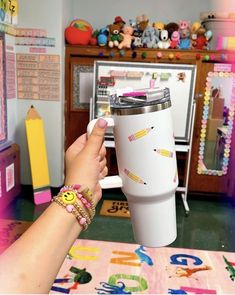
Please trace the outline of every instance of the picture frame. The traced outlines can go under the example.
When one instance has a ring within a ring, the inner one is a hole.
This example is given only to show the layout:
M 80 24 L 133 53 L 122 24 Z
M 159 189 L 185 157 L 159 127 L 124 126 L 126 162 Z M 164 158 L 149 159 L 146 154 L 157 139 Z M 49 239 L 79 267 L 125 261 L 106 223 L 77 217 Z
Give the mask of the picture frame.
M 93 81 L 93 74 L 94 70 L 93 66 L 79 65 L 73 62 L 71 67 L 73 80 L 72 81 L 72 102 L 71 109 L 72 111 L 83 110 L 88 110 L 90 105 L 90 98 L 92 97 Z

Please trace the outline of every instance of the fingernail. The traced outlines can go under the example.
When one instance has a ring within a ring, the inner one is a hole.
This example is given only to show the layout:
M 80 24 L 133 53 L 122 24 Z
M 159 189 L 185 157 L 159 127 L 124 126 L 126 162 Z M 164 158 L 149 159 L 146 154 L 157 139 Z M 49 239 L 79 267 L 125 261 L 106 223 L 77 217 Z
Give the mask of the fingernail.
M 99 118 L 98 121 L 98 126 L 101 128 L 105 128 L 107 125 L 107 121 L 105 119 L 101 118 Z

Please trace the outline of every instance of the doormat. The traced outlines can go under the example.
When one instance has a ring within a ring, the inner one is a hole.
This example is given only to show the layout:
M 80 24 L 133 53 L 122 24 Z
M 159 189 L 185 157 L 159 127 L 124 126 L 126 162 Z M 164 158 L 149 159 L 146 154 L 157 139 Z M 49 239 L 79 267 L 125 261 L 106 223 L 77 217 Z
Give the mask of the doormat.
M 55 280 L 50 293 L 65 294 L 235 294 L 235 253 L 198 250 L 166 247 L 158 248 L 148 248 L 135 244 L 108 242 L 89 240 L 76 240 L 69 252 Z
M 130 218 L 130 212 L 128 206 L 128 202 L 126 201 L 108 200 L 104 200 L 100 211 L 100 215 L 107 216 L 125 217 Z
M 32 222 L 15 220 L 7 219 L 0 219 L 0 254 L 16 240 L 24 233 L 26 229 L 28 229 Z

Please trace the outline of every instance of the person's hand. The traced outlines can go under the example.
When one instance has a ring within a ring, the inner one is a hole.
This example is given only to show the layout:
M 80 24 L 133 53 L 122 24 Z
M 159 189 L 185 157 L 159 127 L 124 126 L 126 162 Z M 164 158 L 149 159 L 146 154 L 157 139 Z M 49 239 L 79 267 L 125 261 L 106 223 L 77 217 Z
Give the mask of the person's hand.
M 101 188 L 99 184 L 99 180 L 103 178 L 107 175 L 108 171 L 106 164 L 106 150 L 103 143 L 105 131 L 107 126 L 107 122 L 104 119 L 100 118 L 96 123 L 89 137 L 85 134 L 81 136 L 70 146 L 66 152 L 65 157 L 66 166 L 65 179 L 65 185 L 72 185 L 79 184 L 89 188 L 93 193 L 94 201 L 97 203 L 101 197 Z

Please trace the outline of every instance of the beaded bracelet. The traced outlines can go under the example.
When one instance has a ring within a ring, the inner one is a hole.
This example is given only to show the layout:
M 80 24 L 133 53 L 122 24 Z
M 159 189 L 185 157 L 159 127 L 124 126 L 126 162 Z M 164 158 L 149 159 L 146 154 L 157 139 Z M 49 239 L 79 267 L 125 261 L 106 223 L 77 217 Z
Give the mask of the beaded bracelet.
M 94 217 L 95 213 L 95 205 L 92 198 L 92 193 L 89 188 L 86 188 L 81 191 L 78 190 L 82 187 L 79 185 L 74 185 L 72 186 L 65 186 L 61 188 L 60 192 L 71 192 L 71 191 L 75 193 L 77 197 L 82 203 L 87 210 L 89 214 L 91 219 Z
M 62 207 L 66 209 L 66 211 L 73 214 L 78 221 L 81 226 L 82 226 L 83 230 L 86 230 L 91 221 L 95 214 L 95 206 L 92 197 L 92 192 L 87 188 L 83 189 L 80 193 L 81 186 L 79 185 L 74 185 L 72 186 L 66 186 L 62 187 L 58 195 L 53 198 L 52 201 L 56 202 L 58 204 Z

